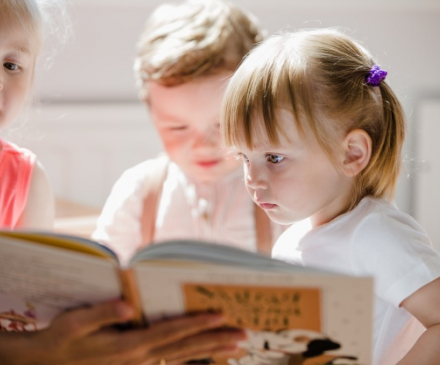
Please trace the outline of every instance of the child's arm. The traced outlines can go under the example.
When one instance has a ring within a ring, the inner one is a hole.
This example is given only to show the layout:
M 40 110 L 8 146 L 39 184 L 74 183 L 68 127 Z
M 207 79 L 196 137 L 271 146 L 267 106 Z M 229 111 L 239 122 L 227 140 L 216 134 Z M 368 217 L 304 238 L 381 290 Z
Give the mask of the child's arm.
M 427 329 L 409 352 L 397 365 L 435 365 L 439 364 L 440 354 L 440 278 L 439 278 L 421 288 L 403 301 L 401 305 L 424 325 Z
M 48 178 L 42 166 L 36 161 L 32 174 L 26 206 L 24 211 L 20 219 L 19 228 L 53 229 L 54 213 L 54 199 Z

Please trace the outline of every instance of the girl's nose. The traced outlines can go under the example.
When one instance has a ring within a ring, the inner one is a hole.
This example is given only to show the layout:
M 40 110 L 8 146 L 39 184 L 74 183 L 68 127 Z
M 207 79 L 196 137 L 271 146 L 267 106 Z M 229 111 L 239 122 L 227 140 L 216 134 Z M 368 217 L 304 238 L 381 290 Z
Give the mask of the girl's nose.
M 267 189 L 268 185 L 263 173 L 256 168 L 254 167 L 250 167 L 250 166 L 246 169 L 245 173 L 246 181 L 246 185 L 250 188 L 255 190 L 260 189 Z
M 195 137 L 195 141 L 194 143 L 196 147 L 200 147 L 202 146 L 209 147 L 213 147 L 218 145 L 220 140 L 220 136 L 219 136 L 217 131 L 213 129 L 203 131 L 199 131 L 197 136 Z

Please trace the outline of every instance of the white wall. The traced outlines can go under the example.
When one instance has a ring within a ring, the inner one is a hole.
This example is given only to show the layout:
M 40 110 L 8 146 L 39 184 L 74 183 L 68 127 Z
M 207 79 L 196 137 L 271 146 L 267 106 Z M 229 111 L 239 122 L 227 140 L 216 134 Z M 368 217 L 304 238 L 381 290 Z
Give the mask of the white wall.
M 156 157 L 163 148 L 152 123 L 147 123 L 148 115 L 145 106 L 137 102 L 99 103 L 70 103 L 48 104 L 30 111 L 27 124 L 32 127 L 32 137 L 16 136 L 15 141 L 20 145 L 28 148 L 37 154 L 39 160 L 45 168 L 56 196 L 73 202 L 92 207 L 101 208 L 110 192 L 112 186 L 125 169 L 150 158 Z
M 271 33 L 307 27 L 318 27 L 337 26 L 348 29 L 376 55 L 382 66 L 389 71 L 389 81 L 399 95 L 409 117 L 410 130 L 408 136 L 411 143 L 414 133 L 414 125 L 417 121 L 415 111 L 420 99 L 427 95 L 440 94 L 440 73 L 438 67 L 440 59 L 440 0 L 372 0 L 368 1 L 350 0 L 235 0 L 258 16 Z M 66 102 L 105 102 L 136 101 L 136 94 L 132 73 L 132 66 L 137 38 L 143 27 L 144 21 L 154 7 L 163 1 L 155 0 L 72 0 L 72 16 L 75 36 L 54 60 L 54 66 L 47 70 L 43 69 L 37 76 L 36 92 L 40 99 L 51 103 Z M 416 158 L 409 142 L 405 153 L 407 162 L 399 185 L 397 202 L 406 211 L 412 212 L 411 186 L 415 168 L 412 161 Z
M 439 187 L 440 175 L 439 145 L 440 127 L 440 98 L 423 100 L 420 104 L 417 111 L 417 127 L 415 133 L 416 141 L 415 145 L 417 153 L 418 163 L 416 167 L 416 177 L 413 192 L 413 204 L 414 214 L 418 221 L 427 231 L 435 247 L 440 251 L 440 227 L 439 223 L 440 211 L 440 191 Z

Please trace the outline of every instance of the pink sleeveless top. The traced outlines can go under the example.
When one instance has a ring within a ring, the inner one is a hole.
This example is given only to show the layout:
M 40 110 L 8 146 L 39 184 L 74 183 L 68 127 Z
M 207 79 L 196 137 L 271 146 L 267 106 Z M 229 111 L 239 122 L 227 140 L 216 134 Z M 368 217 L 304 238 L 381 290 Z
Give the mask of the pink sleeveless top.
M 17 225 L 26 205 L 31 179 L 33 169 L 36 159 L 35 155 L 27 149 L 21 148 L 0 138 L 0 143 L 1 147 L 0 152 L 0 229 L 11 228 L 17 228 Z

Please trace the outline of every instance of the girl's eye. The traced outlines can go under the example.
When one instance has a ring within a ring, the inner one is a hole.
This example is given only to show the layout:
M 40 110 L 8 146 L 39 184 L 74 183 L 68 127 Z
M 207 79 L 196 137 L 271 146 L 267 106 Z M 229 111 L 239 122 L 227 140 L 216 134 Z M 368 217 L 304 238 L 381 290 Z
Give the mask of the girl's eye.
M 246 157 L 247 156 L 241 153 L 237 153 L 236 156 L 237 159 L 241 159 L 246 165 L 249 161 L 250 160 Z
M 176 126 L 170 127 L 170 130 L 175 131 L 183 131 L 187 129 L 187 126 L 181 125 L 183 126 Z
M 277 155 L 272 154 L 268 154 L 267 157 L 267 161 L 268 161 L 272 163 L 276 164 L 280 162 L 284 159 L 284 157 Z
M 7 63 L 4 63 L 4 67 L 9 70 L 12 71 L 16 71 L 20 68 L 19 67 L 17 64 L 9 62 L 5 62 Z

